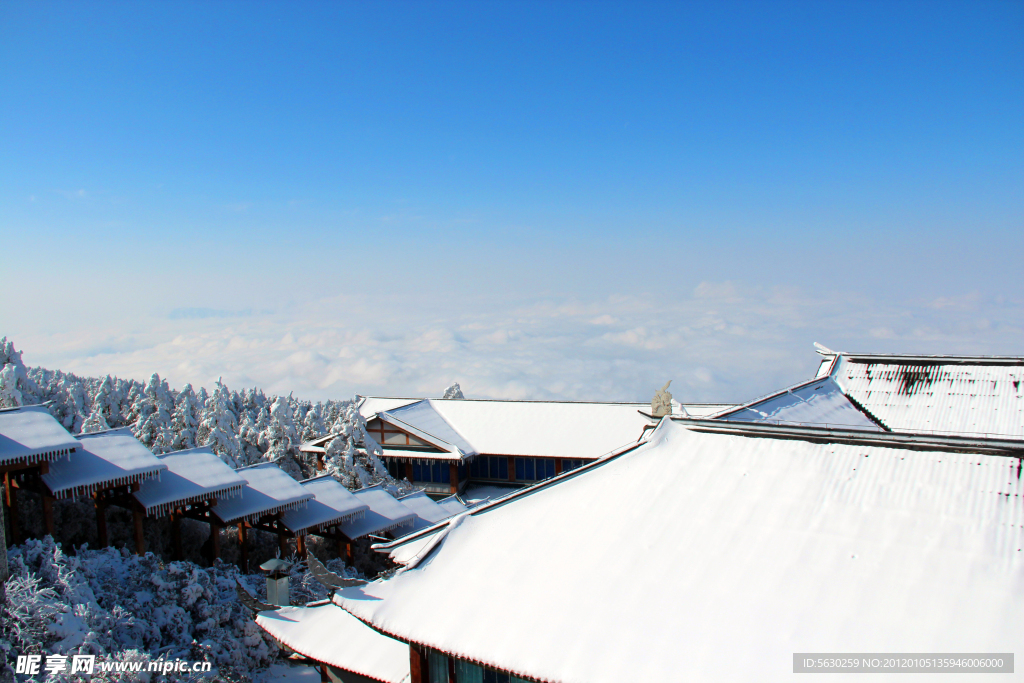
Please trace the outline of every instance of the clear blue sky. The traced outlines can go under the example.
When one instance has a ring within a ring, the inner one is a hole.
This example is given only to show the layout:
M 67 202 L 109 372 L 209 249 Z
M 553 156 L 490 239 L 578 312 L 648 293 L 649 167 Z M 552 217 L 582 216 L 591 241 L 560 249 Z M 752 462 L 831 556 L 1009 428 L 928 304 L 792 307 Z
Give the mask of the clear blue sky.
M 842 299 L 865 315 L 884 303 L 891 318 L 916 317 L 968 296 L 992 307 L 979 333 L 974 320 L 928 322 L 942 333 L 915 336 L 883 322 L 885 348 L 871 349 L 867 335 L 848 338 L 859 349 L 1023 353 L 1019 319 L 1024 249 L 1024 2 L 389 3 L 295 2 L 6 2 L 0 4 L 0 225 L 16 301 L 3 303 L 1 331 L 26 348 L 26 360 L 97 370 L 82 359 L 109 346 L 105 340 L 85 349 L 60 333 L 102 318 L 103 335 L 182 318 L 182 311 L 285 313 L 311 301 L 382 297 L 393 316 L 352 324 L 393 335 L 405 317 L 401 302 L 416 298 L 422 329 L 470 327 L 476 314 L 533 305 L 540 301 L 598 302 L 645 296 L 658 300 L 651 318 L 685 328 L 697 313 L 659 309 L 666 298 L 690 299 L 703 283 L 728 283 L 742 291 L 797 291 L 803 300 Z M 725 362 L 692 360 L 673 368 L 671 344 L 649 361 L 656 376 Z M 298 393 L 359 389 L 357 380 L 314 390 L 296 378 Z M 637 388 L 615 385 L 611 399 L 647 393 L 647 376 Z M 163 341 L 136 338 L 120 351 L 143 352 Z M 387 376 L 396 392 L 419 386 L 400 373 Z M 223 374 L 212 359 L 192 382 Z M 798 339 L 760 340 L 754 328 L 750 342 L 788 346 Z M 110 355 L 110 372 L 138 373 Z M 151 369 L 175 375 L 154 350 Z M 247 374 L 236 381 L 285 382 Z M 615 334 L 653 325 L 640 319 Z M 557 325 L 543 339 L 557 345 Z M 806 334 L 840 334 L 828 326 Z

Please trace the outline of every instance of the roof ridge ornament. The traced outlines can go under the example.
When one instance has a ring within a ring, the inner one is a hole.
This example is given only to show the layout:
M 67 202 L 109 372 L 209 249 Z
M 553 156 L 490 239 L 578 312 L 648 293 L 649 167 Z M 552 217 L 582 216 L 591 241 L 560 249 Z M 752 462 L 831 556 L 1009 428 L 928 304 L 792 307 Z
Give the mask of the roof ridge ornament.
M 672 395 L 667 390 L 672 380 L 669 380 L 661 389 L 656 392 L 651 402 L 651 413 L 654 417 L 659 418 L 672 414 Z
M 823 356 L 836 356 L 840 354 L 817 342 L 813 342 L 817 353 Z

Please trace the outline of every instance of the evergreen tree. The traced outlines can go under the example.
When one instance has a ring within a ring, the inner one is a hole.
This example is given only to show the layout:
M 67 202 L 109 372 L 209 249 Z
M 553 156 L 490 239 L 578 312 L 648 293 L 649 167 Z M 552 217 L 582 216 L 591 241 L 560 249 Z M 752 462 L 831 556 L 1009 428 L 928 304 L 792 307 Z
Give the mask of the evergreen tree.
M 202 414 L 201 425 L 203 438 L 200 443 L 207 446 L 230 466 L 236 468 L 241 466 L 240 457 L 240 445 L 238 441 L 237 431 L 238 427 L 237 417 L 234 411 L 234 402 L 230 393 L 226 386 L 218 379 L 215 391 L 207 400 Z

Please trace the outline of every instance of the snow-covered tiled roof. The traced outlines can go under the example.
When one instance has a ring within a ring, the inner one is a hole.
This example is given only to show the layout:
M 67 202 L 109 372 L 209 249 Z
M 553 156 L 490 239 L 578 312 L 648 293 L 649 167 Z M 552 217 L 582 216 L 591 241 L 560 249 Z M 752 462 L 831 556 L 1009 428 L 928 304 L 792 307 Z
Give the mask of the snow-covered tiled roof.
M 401 407 L 377 413 L 380 419 L 398 427 L 418 437 L 440 449 L 462 457 L 476 455 L 477 451 L 436 409 L 434 400 L 427 399 Z
M 827 376 L 805 382 L 739 407 L 732 408 L 712 417 L 720 420 L 751 422 L 771 422 L 781 424 L 797 424 L 883 431 L 879 425 L 853 403 L 831 377 Z
M 888 428 L 897 431 L 956 433 L 1024 437 L 1024 358 L 999 358 L 911 357 L 839 354 L 830 374 L 846 394 L 862 406 Z
M 242 478 L 206 446 L 194 449 L 184 450 L 157 456 L 168 468 L 159 478 L 145 481 L 133 495 L 145 509 L 147 515 L 165 515 L 178 507 L 202 501 L 235 496 L 239 494 L 247 482 Z
M 432 499 L 422 490 L 405 496 L 398 499 L 401 503 L 414 512 L 416 519 L 414 526 L 415 530 L 426 528 L 446 519 L 457 513 L 450 512 Z
M 369 507 L 361 518 L 346 520 L 338 526 L 346 536 L 352 540 L 371 534 L 377 534 L 406 528 L 411 531 L 416 518 L 415 513 L 392 496 L 379 485 L 358 490 L 352 494 Z
M 78 436 L 79 449 L 67 457 L 50 463 L 48 472 L 41 478 L 56 499 L 90 494 L 101 489 L 130 484 L 159 476 L 161 472 L 167 470 L 167 466 L 135 438 L 128 427 Z
M 797 652 L 1013 652 L 1024 637 L 1024 482 L 1018 476 L 1018 458 L 834 441 L 766 437 L 772 426 L 758 426 L 758 437 L 707 432 L 682 422 L 664 419 L 646 444 L 457 517 L 430 538 L 410 537 L 421 549 L 394 578 L 340 591 L 333 599 L 382 632 L 535 680 L 601 683 L 712 680 L 749 681 L 788 676 Z M 437 610 L 438 595 L 459 597 Z M 886 434 L 859 432 L 880 440 Z
M 235 470 L 246 482 L 238 496 L 219 500 L 211 510 L 223 523 L 230 523 L 244 521 L 253 521 L 262 516 L 303 506 L 315 497 L 274 463 L 263 463 Z
M 25 464 L 43 461 L 50 461 L 66 456 L 79 447 L 79 443 L 48 411 L 44 406 L 27 406 L 0 410 L 0 467 L 18 463 Z
M 370 506 L 358 498 L 329 474 L 300 482 L 302 487 L 316 497 L 309 501 L 305 507 L 288 510 L 282 513 L 281 521 L 292 532 L 300 532 L 310 530 L 320 530 L 349 519 L 356 519 L 364 515 Z
M 407 683 L 411 680 L 409 646 L 378 633 L 355 618 L 333 603 L 326 602 L 302 607 L 284 607 L 271 611 L 258 612 L 255 622 L 278 641 L 295 651 L 311 659 L 386 683 Z
M 450 515 L 455 515 L 466 511 L 468 508 L 460 498 L 456 494 L 440 500 L 436 503 Z

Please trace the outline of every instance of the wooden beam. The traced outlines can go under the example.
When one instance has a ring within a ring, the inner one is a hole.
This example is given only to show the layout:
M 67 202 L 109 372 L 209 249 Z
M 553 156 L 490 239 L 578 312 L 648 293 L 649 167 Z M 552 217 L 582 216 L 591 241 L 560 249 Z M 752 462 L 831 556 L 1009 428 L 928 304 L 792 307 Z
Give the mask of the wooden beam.
M 171 527 L 173 560 L 183 560 L 183 554 L 181 528 L 181 513 L 180 509 L 175 509 L 170 515 Z
M 105 499 L 97 492 L 94 496 L 94 502 L 96 515 L 97 529 L 100 549 L 109 546 L 109 542 L 106 513 L 107 503 Z
M 132 506 L 134 533 L 135 553 L 140 556 L 145 554 L 144 518 L 145 516 L 144 509 L 139 505 Z
M 242 573 L 248 573 L 248 551 L 246 527 L 245 522 L 239 522 L 237 526 L 238 530 L 238 540 L 240 551 L 238 565 Z
M 562 458 L 555 458 L 555 472 L 556 476 L 563 472 L 562 463 Z
M 410 644 L 410 672 L 411 676 L 410 683 L 430 683 L 426 652 L 419 646 L 414 644 Z
M 508 481 L 516 481 L 515 466 L 515 456 L 507 456 L 508 466 Z
M 220 537 L 221 525 L 211 517 L 210 522 L 210 538 L 211 544 L 210 551 L 211 555 L 210 559 L 211 567 L 220 556 Z
M 414 480 L 413 475 L 413 464 L 411 460 L 407 460 L 405 464 L 406 474 L 406 478 L 411 484 Z
M 296 539 L 296 552 L 300 559 L 305 559 L 306 555 L 305 540 L 305 535 L 299 535 Z
M 450 473 L 450 493 L 457 494 L 459 485 L 458 465 L 455 463 L 449 463 Z

